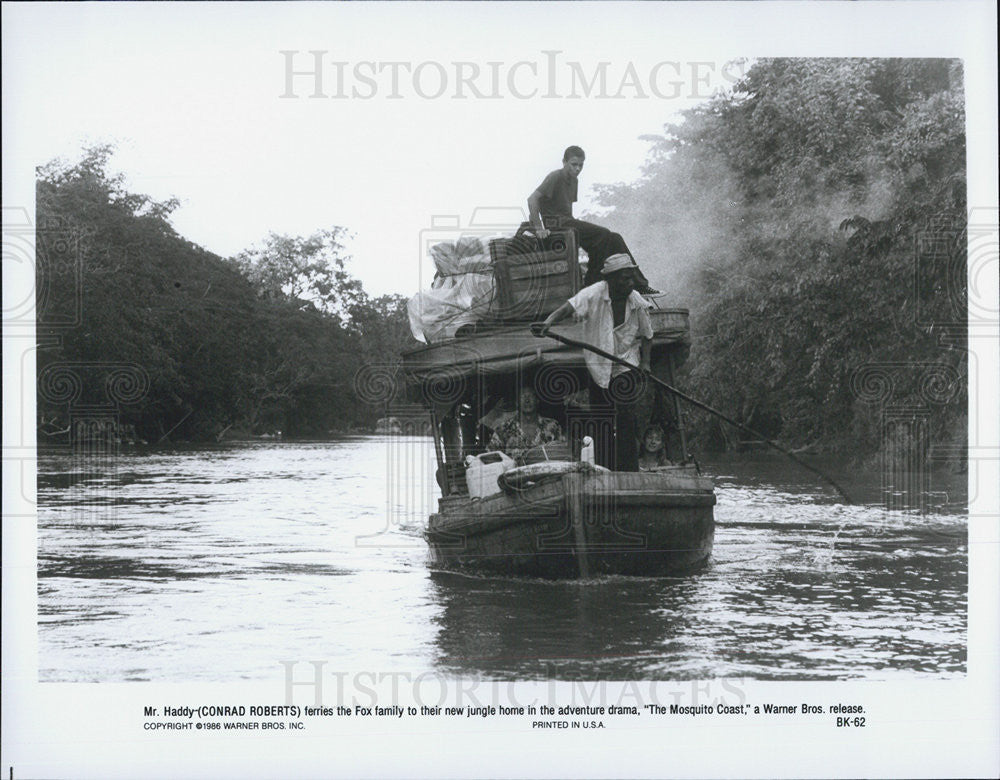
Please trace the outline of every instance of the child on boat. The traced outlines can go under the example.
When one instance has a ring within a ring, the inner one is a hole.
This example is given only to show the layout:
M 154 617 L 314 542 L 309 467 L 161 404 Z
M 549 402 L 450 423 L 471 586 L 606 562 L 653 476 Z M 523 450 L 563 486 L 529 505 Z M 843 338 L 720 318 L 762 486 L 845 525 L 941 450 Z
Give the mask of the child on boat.
M 650 425 L 644 430 L 638 466 L 640 471 L 650 471 L 667 464 L 665 448 L 665 438 L 663 430 L 659 425 Z

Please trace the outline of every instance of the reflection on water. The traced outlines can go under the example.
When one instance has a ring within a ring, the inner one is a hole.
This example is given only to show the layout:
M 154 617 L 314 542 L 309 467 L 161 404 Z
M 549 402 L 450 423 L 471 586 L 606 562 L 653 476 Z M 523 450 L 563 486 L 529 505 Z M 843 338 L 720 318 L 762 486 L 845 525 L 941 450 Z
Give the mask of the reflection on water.
M 939 485 L 937 513 L 924 515 L 840 504 L 808 474 L 768 459 L 714 465 L 718 489 L 716 542 L 711 564 L 696 576 L 660 579 L 612 578 L 587 583 L 475 578 L 429 572 L 421 525 L 435 504 L 430 439 L 397 440 L 360 438 L 326 444 L 265 443 L 129 455 L 82 464 L 69 455 L 42 455 L 39 460 L 39 615 L 41 680 L 71 681 L 280 679 L 282 660 L 326 659 L 331 669 L 444 673 L 514 679 L 697 679 L 735 676 L 762 679 L 829 679 L 959 675 L 965 672 L 967 549 L 961 478 Z M 854 493 L 874 500 L 879 486 L 838 474 Z

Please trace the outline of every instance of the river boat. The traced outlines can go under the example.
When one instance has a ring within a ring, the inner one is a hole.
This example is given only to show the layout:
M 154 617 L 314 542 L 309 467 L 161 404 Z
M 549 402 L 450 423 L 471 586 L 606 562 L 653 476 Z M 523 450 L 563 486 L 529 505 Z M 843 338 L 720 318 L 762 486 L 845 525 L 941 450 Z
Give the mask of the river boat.
M 667 576 L 687 574 L 705 566 L 713 547 L 715 494 L 712 479 L 702 475 L 688 453 L 677 398 L 648 391 L 654 398 L 645 408 L 646 419 L 669 420 L 669 464 L 638 472 L 611 472 L 580 458 L 586 433 L 599 433 L 587 411 L 566 403 L 552 414 L 565 428 L 569 441 L 561 455 L 542 464 L 509 470 L 498 479 L 500 489 L 490 495 L 470 496 L 465 473 L 467 460 L 486 447 L 480 421 L 485 417 L 490 394 L 498 381 L 515 381 L 530 374 L 552 394 L 566 397 L 586 386 L 584 351 L 551 339 L 534 337 L 527 323 L 488 323 L 446 340 L 406 351 L 401 359 L 411 397 L 429 408 L 441 496 L 437 512 L 431 515 L 425 532 L 433 569 L 479 575 L 583 579 L 612 575 Z M 651 365 L 654 376 L 672 384 L 675 370 L 688 355 L 690 341 L 687 309 L 651 309 L 654 334 Z M 575 323 L 553 328 L 568 337 L 582 340 L 582 325 Z

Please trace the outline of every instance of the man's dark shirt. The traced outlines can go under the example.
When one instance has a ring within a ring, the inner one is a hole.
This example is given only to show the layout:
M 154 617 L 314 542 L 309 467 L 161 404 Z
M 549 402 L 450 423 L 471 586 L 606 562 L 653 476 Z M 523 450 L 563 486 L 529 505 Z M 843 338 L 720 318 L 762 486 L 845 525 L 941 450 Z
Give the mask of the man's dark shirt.
M 541 196 L 539 206 L 540 214 L 544 216 L 563 216 L 572 217 L 572 204 L 577 201 L 578 180 L 567 175 L 563 169 L 558 169 L 548 174 L 536 190 Z

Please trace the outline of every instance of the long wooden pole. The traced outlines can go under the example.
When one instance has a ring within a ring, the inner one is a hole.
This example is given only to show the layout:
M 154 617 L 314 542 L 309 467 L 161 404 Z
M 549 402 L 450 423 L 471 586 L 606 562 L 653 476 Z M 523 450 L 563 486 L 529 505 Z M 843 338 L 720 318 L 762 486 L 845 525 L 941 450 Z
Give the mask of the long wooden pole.
M 763 441 L 773 448 L 781 452 L 807 470 L 817 475 L 829 484 L 849 503 L 855 503 L 844 489 L 832 478 L 804 461 L 788 450 L 750 427 L 736 421 L 706 404 L 686 394 L 644 369 L 592 345 L 566 337 L 548 330 L 543 333 L 539 324 L 533 324 L 531 329 L 533 334 L 539 337 L 546 336 L 569 346 L 587 350 L 628 368 L 640 371 L 653 381 L 677 397 L 720 418 L 721 419 Z

